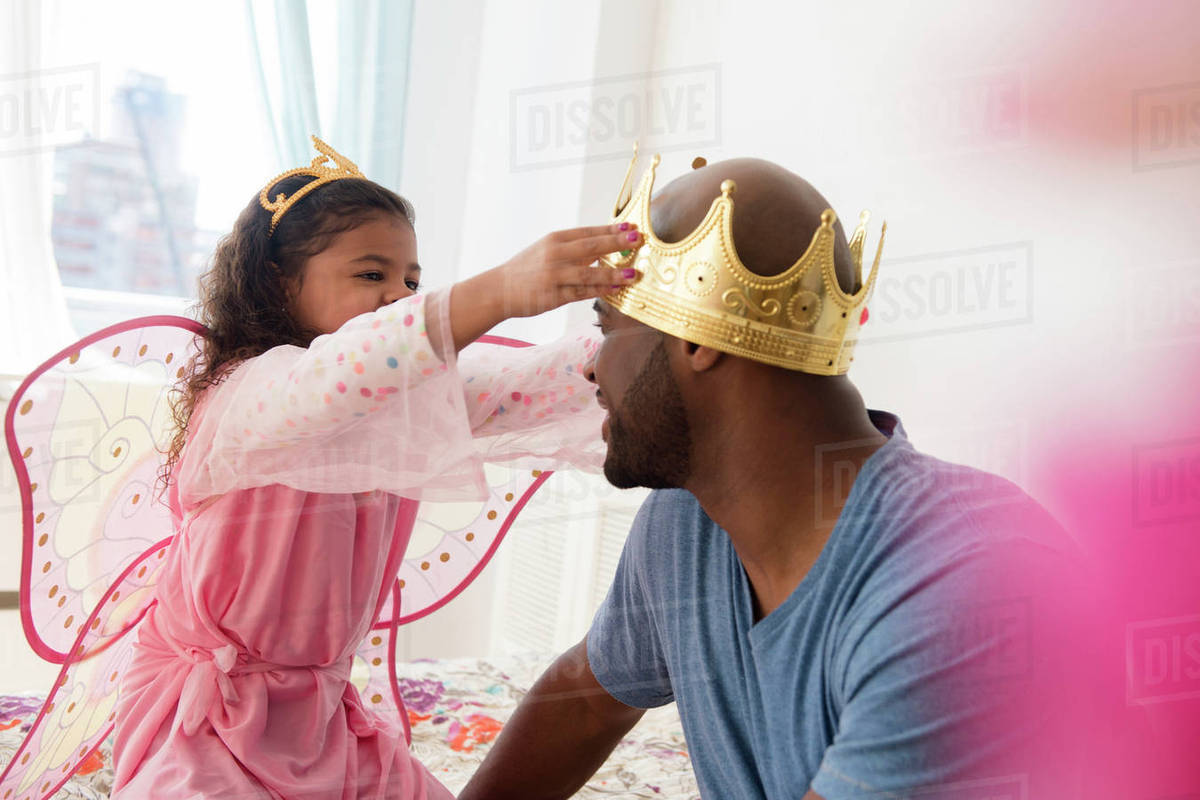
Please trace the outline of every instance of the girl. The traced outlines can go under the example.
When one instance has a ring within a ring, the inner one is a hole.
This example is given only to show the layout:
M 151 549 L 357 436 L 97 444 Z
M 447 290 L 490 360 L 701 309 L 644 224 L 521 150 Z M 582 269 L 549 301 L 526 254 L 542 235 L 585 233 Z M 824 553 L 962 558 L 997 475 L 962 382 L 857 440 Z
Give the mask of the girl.
M 570 365 L 587 361 L 586 340 L 513 352 L 512 363 L 458 363 L 457 351 L 507 317 L 532 315 L 630 283 L 635 274 L 588 266 L 602 254 L 641 245 L 641 236 L 629 227 L 581 228 L 550 234 L 503 265 L 439 292 L 421 294 L 412 209 L 405 199 L 362 177 L 355 166 L 315 140 L 337 168 L 314 166 L 282 174 L 248 205 L 219 246 L 201 287 L 202 321 L 210 328 L 175 409 L 178 431 L 168 455 L 170 503 L 178 529 L 158 582 L 157 599 L 138 629 L 133 661 L 122 680 L 117 712 L 113 798 L 450 798 L 450 793 L 410 756 L 400 722 L 369 713 L 349 679 L 352 656 L 382 607 L 404 553 L 419 499 L 480 499 L 483 495 L 482 461 L 535 455 L 547 462 L 599 466 L 602 454 L 593 388 Z M 556 398 L 534 414 L 526 406 L 500 414 L 501 401 L 517 391 Z

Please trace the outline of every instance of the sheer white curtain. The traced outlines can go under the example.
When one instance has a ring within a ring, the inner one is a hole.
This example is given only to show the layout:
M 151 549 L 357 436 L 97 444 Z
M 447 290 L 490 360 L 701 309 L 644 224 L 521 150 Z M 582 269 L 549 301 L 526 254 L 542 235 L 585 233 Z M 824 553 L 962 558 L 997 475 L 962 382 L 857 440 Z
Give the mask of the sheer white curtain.
M 306 0 L 246 0 L 247 24 L 258 66 L 257 79 L 264 112 L 272 134 L 282 170 L 308 163 L 314 155 L 309 136 L 316 133 L 356 163 L 373 180 L 398 192 L 401 174 L 412 21 L 412 0 L 360 0 L 350 3 L 314 3 L 311 10 Z M 312 22 L 331 18 L 336 35 L 329 37 Z M 328 64 L 334 75 L 321 74 Z
M 52 170 L 53 146 L 32 122 L 30 100 L 36 104 L 45 69 L 56 65 L 45 63 L 46 43 L 60 4 L 52 0 L 0 0 L 0 78 L 11 101 L 3 112 L 11 117 L 3 126 L 5 141 L 0 141 L 0 374 L 23 374 L 74 338 L 67 311 L 51 242 Z

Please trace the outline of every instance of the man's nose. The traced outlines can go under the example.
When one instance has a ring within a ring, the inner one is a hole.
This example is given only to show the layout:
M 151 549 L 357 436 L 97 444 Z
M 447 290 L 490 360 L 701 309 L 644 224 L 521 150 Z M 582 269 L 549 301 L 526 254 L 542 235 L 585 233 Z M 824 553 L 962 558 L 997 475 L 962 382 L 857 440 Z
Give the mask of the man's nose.
M 585 364 L 583 372 L 585 379 L 594 384 L 596 384 L 595 366 L 596 362 L 596 358 L 594 354 Z

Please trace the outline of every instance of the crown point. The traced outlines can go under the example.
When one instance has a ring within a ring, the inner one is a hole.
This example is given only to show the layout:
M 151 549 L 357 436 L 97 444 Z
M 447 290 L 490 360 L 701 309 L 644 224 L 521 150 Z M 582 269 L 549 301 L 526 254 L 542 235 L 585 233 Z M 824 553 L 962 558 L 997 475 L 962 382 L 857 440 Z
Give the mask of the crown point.
M 860 212 L 859 220 L 861 225 L 866 225 L 870 218 L 870 214 L 868 210 L 864 210 Z
M 836 222 L 837 218 L 836 214 L 830 209 L 826 209 L 821 215 L 821 224 L 827 227 L 832 227 L 835 222 Z
M 728 197 L 735 193 L 737 188 L 736 182 L 731 179 L 726 179 L 721 182 L 720 189 L 724 196 Z
M 655 154 L 652 159 L 652 164 L 655 168 L 660 164 L 661 160 L 660 154 Z

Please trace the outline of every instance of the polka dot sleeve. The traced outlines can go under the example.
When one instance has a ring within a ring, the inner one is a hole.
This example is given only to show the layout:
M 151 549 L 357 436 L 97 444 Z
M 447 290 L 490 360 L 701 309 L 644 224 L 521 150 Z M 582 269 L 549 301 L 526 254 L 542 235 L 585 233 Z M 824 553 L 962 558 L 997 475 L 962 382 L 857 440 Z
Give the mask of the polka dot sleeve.
M 240 365 L 205 397 L 192 422 L 180 472 L 180 490 L 196 499 L 236 489 L 277 483 L 312 492 L 355 492 L 379 489 L 420 499 L 457 499 L 482 496 L 483 484 L 479 457 L 473 442 L 454 352 L 441 356 L 431 346 L 428 325 L 439 325 L 439 341 L 450 342 L 447 289 L 427 295 L 416 295 L 352 319 L 334 333 L 317 337 L 308 348 L 281 345 Z
M 600 341 L 594 334 L 570 334 L 550 344 L 523 349 L 477 344 L 463 350 L 458 366 L 463 381 L 465 401 L 478 452 L 484 460 L 497 463 L 512 462 L 546 469 L 567 466 L 598 472 L 603 464 L 605 447 L 599 433 L 605 412 L 597 405 L 595 386 L 585 378 Z
M 573 335 L 548 345 L 524 348 L 475 343 L 458 355 L 436 353 L 431 341 L 451 342 L 447 290 L 407 298 L 351 320 L 334 333 L 316 338 L 308 348 L 280 346 L 242 364 L 203 397 L 194 414 L 179 471 L 179 491 L 190 503 L 233 490 L 279 483 L 310 492 L 346 493 L 379 490 L 417 499 L 440 500 L 480 499 L 485 496 L 484 462 L 548 469 L 574 467 L 598 471 L 605 456 L 599 430 L 603 416 L 584 372 L 599 342 L 593 336 Z

